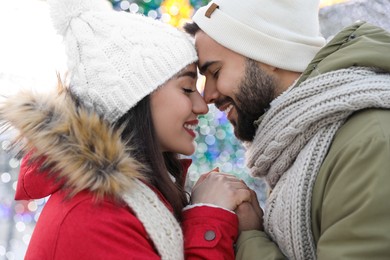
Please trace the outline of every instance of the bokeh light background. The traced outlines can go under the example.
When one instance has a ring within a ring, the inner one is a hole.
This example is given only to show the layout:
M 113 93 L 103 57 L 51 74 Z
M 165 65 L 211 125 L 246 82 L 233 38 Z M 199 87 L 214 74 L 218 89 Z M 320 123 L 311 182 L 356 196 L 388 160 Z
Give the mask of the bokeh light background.
M 60 37 L 56 35 L 51 25 L 46 1 L 40 0 L 24 0 L 12 1 L 0 0 L 0 98 L 16 93 L 20 88 L 27 88 L 39 91 L 49 91 L 56 85 L 56 71 L 64 74 L 66 70 L 64 52 Z M 47 199 L 32 201 L 13 201 L 20 161 L 6 152 L 10 144 L 9 136 L 0 135 L 0 259 L 22 259 L 30 239 L 34 226 Z M 234 174 L 245 180 L 249 185 L 255 189 L 260 200 L 264 202 L 266 188 L 263 182 L 249 177 L 244 158 L 245 150 L 239 141 L 235 139 L 232 128 L 223 113 L 210 106 L 210 112 L 200 118 L 198 132 L 196 153 L 191 157 L 194 162 L 190 169 L 188 187 L 198 179 L 200 174 L 208 171 L 218 166 L 221 171 Z M 189 20 L 196 9 L 208 3 L 208 0 L 111 0 L 114 9 L 143 14 L 179 27 Z M 323 17 L 329 17 L 337 9 L 328 9 L 336 4 L 347 0 L 322 0 L 321 5 L 323 12 Z M 365 15 L 364 13 L 352 12 L 350 8 L 343 13 L 343 23 L 349 23 Z M 378 6 L 379 12 L 389 13 L 389 4 L 385 3 L 386 9 L 382 6 Z M 335 17 L 333 28 L 346 26 Z M 383 3 L 389 0 L 366 1 L 362 0 L 349 0 L 356 2 L 379 2 Z M 199 89 L 202 90 L 203 78 L 199 82 Z

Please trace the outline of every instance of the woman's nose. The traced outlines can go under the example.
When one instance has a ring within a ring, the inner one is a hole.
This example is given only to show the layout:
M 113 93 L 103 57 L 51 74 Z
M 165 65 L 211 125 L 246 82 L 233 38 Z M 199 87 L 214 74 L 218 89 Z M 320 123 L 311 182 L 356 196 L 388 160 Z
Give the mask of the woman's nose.
M 198 95 L 196 95 L 196 97 L 193 103 L 193 112 L 196 114 L 204 114 L 208 113 L 209 109 L 208 106 L 205 101 L 200 94 Z

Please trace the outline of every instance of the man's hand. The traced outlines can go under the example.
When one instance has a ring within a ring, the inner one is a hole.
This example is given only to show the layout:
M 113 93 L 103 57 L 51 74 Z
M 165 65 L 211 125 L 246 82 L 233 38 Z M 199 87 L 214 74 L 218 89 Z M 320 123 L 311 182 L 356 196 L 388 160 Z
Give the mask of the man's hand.
M 250 230 L 258 230 L 263 231 L 263 211 L 260 206 L 258 201 L 256 193 L 252 190 L 250 190 L 251 194 L 251 198 L 249 202 L 244 202 L 238 206 L 236 210 L 235 211 L 238 217 L 239 223 L 239 232 Z

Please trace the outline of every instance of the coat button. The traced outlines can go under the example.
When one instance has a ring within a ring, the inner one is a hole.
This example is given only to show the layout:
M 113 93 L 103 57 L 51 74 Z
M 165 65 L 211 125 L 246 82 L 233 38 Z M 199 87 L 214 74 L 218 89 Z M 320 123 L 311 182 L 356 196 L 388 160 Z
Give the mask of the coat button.
M 214 231 L 210 230 L 209 230 L 205 232 L 204 237 L 206 241 L 211 241 L 215 239 L 216 235 Z

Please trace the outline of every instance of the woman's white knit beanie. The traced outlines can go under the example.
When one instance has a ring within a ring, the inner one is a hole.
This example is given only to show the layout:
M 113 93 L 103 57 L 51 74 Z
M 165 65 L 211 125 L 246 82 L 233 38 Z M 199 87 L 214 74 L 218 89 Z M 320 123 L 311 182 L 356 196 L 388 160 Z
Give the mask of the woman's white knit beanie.
M 50 9 L 53 23 L 58 33 L 63 36 L 68 58 L 68 69 L 70 73 L 70 89 L 80 100 L 85 106 L 94 108 L 98 113 L 111 123 L 116 121 L 138 102 L 172 77 L 186 66 L 198 60 L 192 39 L 188 35 L 169 25 L 141 15 L 124 12 L 114 11 L 107 0 L 49 0 Z
M 299 72 L 303 72 L 315 55 L 325 43 L 324 37 L 320 36 L 318 15 L 319 7 L 319 0 L 214 0 L 206 6 L 199 9 L 192 18 L 195 23 L 210 37 L 223 46 L 251 59 L 280 68 L 287 70 Z

